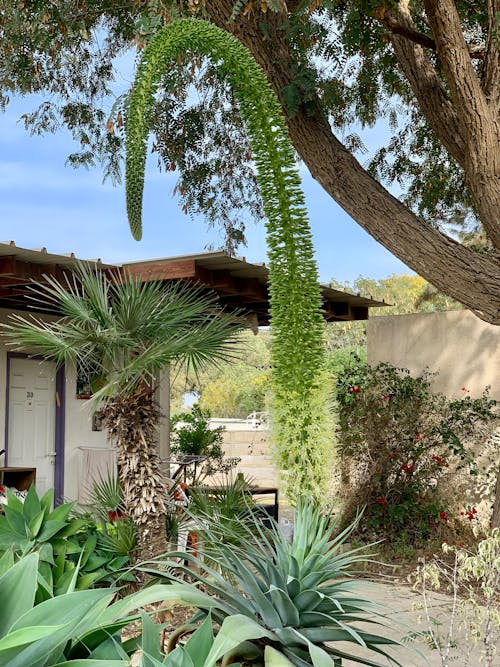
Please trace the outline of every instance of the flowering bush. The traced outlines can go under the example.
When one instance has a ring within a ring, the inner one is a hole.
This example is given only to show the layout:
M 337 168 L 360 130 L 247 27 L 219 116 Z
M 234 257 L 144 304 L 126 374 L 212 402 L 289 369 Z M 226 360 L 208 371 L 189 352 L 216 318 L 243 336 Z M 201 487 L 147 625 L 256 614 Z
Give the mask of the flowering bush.
M 359 506 L 367 505 L 360 527 L 364 532 L 388 535 L 401 535 L 402 531 L 413 544 L 429 537 L 440 527 L 449 526 L 460 521 L 460 513 L 451 502 L 449 490 L 455 484 L 460 471 L 476 476 L 479 472 L 474 453 L 474 445 L 483 440 L 492 430 L 494 401 L 489 398 L 487 391 L 479 398 L 474 399 L 464 387 L 461 399 L 451 400 L 430 390 L 431 375 L 426 372 L 414 378 L 407 371 L 384 363 L 372 368 L 353 357 L 338 376 L 336 389 L 339 412 L 340 443 L 339 447 L 343 489 L 346 496 L 345 521 L 351 520 Z M 465 507 L 461 516 L 466 520 L 477 515 Z

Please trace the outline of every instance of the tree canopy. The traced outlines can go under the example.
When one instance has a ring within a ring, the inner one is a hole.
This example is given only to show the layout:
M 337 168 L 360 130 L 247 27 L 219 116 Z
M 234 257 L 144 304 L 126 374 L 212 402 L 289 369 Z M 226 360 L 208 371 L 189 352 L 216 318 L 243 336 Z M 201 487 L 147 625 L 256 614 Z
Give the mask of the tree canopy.
M 83 0 L 77 4 L 66 0 L 13 3 L 0 0 L 0 94 L 4 105 L 11 94 L 38 92 L 44 96 L 44 103 L 24 120 L 31 131 L 53 131 L 65 124 L 82 147 L 69 158 L 72 164 L 102 161 L 105 173 L 118 178 L 121 163 L 123 110 L 121 100 L 111 109 L 115 57 L 133 46 L 140 49 L 166 23 L 179 16 L 200 16 L 232 32 L 253 53 L 283 105 L 294 147 L 316 180 L 363 228 L 439 290 L 459 300 L 489 322 L 498 322 L 500 291 L 498 248 L 500 241 L 500 119 L 499 0 L 473 1 L 318 0 L 299 2 L 208 0 L 197 2 Z M 210 223 L 223 225 L 231 249 L 243 240 L 247 218 L 261 216 L 261 207 L 246 132 L 228 86 L 218 77 L 217 68 L 187 52 L 179 66 L 166 70 L 151 122 L 158 158 L 166 169 L 179 169 L 178 194 L 187 213 L 202 212 Z M 366 156 L 361 132 L 381 119 L 388 121 L 393 135 L 386 146 Z M 393 184 L 401 193 L 397 199 L 383 187 Z M 194 84 L 200 93 L 195 102 L 189 92 Z M 457 242 L 464 236 L 473 239 L 472 245 Z

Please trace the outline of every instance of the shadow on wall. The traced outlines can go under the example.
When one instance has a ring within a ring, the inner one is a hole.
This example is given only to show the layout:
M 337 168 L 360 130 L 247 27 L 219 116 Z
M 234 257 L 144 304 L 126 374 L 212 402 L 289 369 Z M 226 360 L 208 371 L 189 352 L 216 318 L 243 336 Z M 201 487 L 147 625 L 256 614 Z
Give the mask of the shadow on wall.
M 380 362 L 386 362 L 398 367 L 406 368 L 414 375 L 426 370 L 439 373 L 432 381 L 433 389 L 452 397 L 463 396 L 463 386 L 474 396 L 481 395 L 485 387 L 489 385 L 491 397 L 500 402 L 500 328 L 482 321 L 468 310 L 375 317 L 367 322 L 367 343 L 369 363 L 374 365 Z

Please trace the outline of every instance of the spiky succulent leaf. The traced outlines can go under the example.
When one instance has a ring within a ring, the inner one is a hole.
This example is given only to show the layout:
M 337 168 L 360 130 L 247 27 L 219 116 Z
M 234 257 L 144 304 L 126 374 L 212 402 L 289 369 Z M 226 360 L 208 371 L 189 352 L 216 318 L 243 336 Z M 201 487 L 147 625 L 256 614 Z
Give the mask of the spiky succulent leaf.
M 219 540 L 218 525 L 204 522 L 200 527 L 204 540 L 212 543 L 204 560 L 189 553 L 170 554 L 171 560 L 162 563 L 161 569 L 147 568 L 147 572 L 159 578 L 175 582 L 179 576 L 188 573 L 210 594 L 210 607 L 204 603 L 197 606 L 208 611 L 219 625 L 225 618 L 238 614 L 255 620 L 272 634 L 265 642 L 280 650 L 296 667 L 311 665 L 340 665 L 343 658 L 355 659 L 345 644 L 339 646 L 339 642 L 347 642 L 362 648 L 364 655 L 356 658 L 358 664 L 380 666 L 372 654 L 387 655 L 386 647 L 400 644 L 379 631 L 384 625 L 386 608 L 357 591 L 361 582 L 353 579 L 352 570 L 359 562 L 371 559 L 357 549 L 344 549 L 353 526 L 333 537 L 334 527 L 330 518 L 306 501 L 299 500 L 296 512 L 296 528 L 291 545 L 285 539 L 275 523 L 269 531 L 264 528 L 258 518 L 242 520 L 238 535 L 245 531 L 248 538 L 238 545 Z M 179 559 L 186 559 L 196 567 L 191 568 Z M 360 621 L 370 630 L 359 629 Z M 400 665 L 395 659 L 391 664 Z

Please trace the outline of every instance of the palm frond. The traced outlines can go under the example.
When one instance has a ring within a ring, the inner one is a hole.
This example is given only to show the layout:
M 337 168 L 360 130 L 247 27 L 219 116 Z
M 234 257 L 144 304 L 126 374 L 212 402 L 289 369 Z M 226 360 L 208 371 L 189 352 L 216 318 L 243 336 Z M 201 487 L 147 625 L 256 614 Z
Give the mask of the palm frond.
M 246 326 L 237 313 L 226 313 L 219 308 L 216 295 L 201 288 L 178 284 L 145 283 L 118 270 L 110 276 L 99 270 L 81 264 L 76 267 L 73 276 L 59 282 L 51 276 L 33 286 L 33 299 L 40 304 L 49 304 L 51 311 L 58 310 L 63 316 L 54 322 L 33 316 L 11 315 L 9 323 L 2 325 L 2 335 L 13 349 L 45 354 L 59 365 L 78 362 L 85 368 L 97 369 L 105 381 L 96 396 L 96 400 L 116 393 L 133 391 L 140 381 L 151 384 L 159 370 L 166 366 L 180 362 L 195 373 L 200 371 L 208 364 L 230 359 L 236 352 L 236 339 L 233 335 Z

